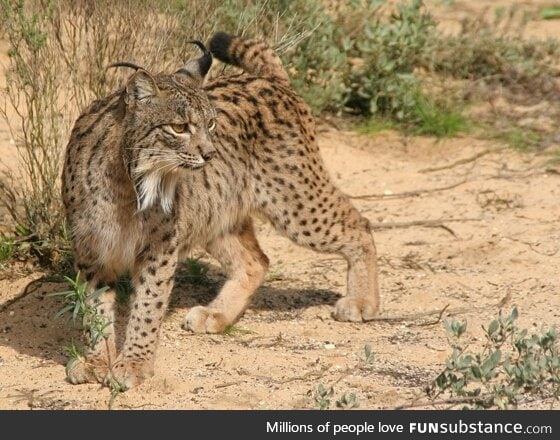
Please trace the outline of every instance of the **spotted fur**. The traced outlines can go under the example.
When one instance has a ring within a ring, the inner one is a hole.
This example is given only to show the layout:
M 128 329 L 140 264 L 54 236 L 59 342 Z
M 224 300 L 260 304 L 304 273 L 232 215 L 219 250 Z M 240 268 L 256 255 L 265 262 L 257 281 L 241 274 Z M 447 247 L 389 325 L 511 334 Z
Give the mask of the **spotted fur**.
M 64 179 L 64 199 L 72 229 L 76 267 L 83 272 L 91 287 L 114 283 L 118 275 L 128 270 L 132 273 L 135 293 L 123 348 L 117 358 L 113 337 L 109 338 L 108 350 L 101 346 L 91 351 L 85 361 L 70 366 L 69 379 L 75 383 L 113 378 L 126 387 L 134 386 L 153 373 L 153 363 L 160 325 L 173 283 L 174 270 L 180 255 L 187 254 L 197 247 L 204 248 L 221 262 L 228 278 L 218 295 L 210 304 L 189 309 L 183 324 L 186 330 L 203 333 L 219 333 L 240 318 L 268 269 L 268 259 L 259 246 L 253 230 L 252 215 L 266 217 L 277 230 L 298 244 L 318 251 L 342 254 L 348 262 L 347 294 L 336 303 L 333 315 L 337 320 L 362 322 L 377 314 L 379 300 L 375 246 L 368 223 L 331 181 L 319 153 L 314 122 L 309 108 L 290 86 L 288 76 L 277 54 L 265 43 L 218 33 L 209 41 L 209 48 L 216 58 L 242 68 L 245 72 L 215 79 L 202 87 L 183 89 L 183 78 L 175 84 L 178 74 L 154 76 L 155 82 L 162 90 L 171 82 L 185 100 L 160 117 L 168 120 L 175 112 L 187 114 L 196 128 L 191 139 L 183 146 L 198 159 L 178 169 L 166 170 L 156 184 L 145 180 L 154 171 L 150 149 L 170 148 L 165 142 L 130 148 L 147 132 L 146 121 L 130 118 L 130 103 L 122 103 L 126 90 L 93 104 L 77 122 L 68 147 Z M 112 321 L 114 290 L 109 290 L 100 299 L 100 311 Z M 205 130 L 215 118 L 215 132 Z M 210 150 L 214 156 L 211 161 L 203 159 Z M 147 110 L 155 103 L 146 101 Z

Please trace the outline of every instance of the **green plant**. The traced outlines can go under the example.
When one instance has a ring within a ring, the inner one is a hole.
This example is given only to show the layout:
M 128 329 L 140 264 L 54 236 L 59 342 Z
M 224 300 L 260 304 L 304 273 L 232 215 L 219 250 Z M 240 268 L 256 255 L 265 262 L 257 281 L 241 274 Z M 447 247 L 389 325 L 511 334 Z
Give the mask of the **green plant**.
M 333 397 L 334 399 L 335 390 L 333 386 L 326 386 L 320 383 L 314 391 L 311 394 L 314 404 L 317 409 L 324 410 L 330 409 Z M 348 409 L 357 408 L 359 404 L 357 396 L 355 393 L 344 393 L 334 401 L 336 407 L 342 409 Z
M 517 408 L 519 404 L 529 397 L 541 399 L 558 399 L 560 395 L 560 355 L 559 336 L 555 327 L 543 328 L 540 333 L 529 335 L 527 329 L 519 330 L 515 324 L 519 312 L 514 308 L 510 315 L 503 317 L 500 311 L 498 318 L 490 322 L 487 327 L 483 327 L 485 340 L 482 350 L 475 353 L 467 351 L 467 347 L 461 344 L 460 338 L 466 330 L 466 324 L 455 321 L 445 321 L 445 327 L 451 337 L 452 353 L 446 362 L 445 368 L 426 389 L 427 396 L 433 401 L 449 396 L 448 402 L 454 405 L 463 403 L 465 408 L 483 409 L 490 408 Z
M 351 373 L 371 367 L 375 359 L 375 356 L 369 344 L 364 345 L 364 351 L 358 362 L 354 365 L 350 367 L 337 379 L 329 385 L 320 384 L 314 389 L 308 391 L 306 396 L 310 396 L 316 408 L 323 410 L 330 409 L 332 399 L 335 395 L 335 386 L 345 377 Z M 343 393 L 335 402 L 336 407 L 343 409 L 351 409 L 359 406 L 357 395 L 354 393 Z
M 63 350 L 66 355 L 71 359 L 79 359 L 79 358 L 83 357 L 83 355 L 80 349 L 76 346 L 74 342 L 72 341 L 70 345 L 63 347 Z
M 322 384 L 319 384 L 314 392 L 312 396 L 314 402 L 318 409 L 324 410 L 329 408 L 331 403 L 331 399 L 334 394 L 334 387 L 326 387 Z
M 529 128 L 525 128 L 511 127 L 504 133 L 500 137 L 504 140 L 512 147 L 516 149 L 524 151 L 537 146 L 541 138 L 539 134 L 535 131 Z
M 399 120 L 407 120 L 412 114 L 419 88 L 419 80 L 413 71 L 427 50 L 428 36 L 435 31 L 435 23 L 432 16 L 424 10 L 422 0 L 413 0 L 400 3 L 387 21 L 378 13 L 380 2 L 368 1 L 366 11 L 357 6 L 346 17 L 347 32 L 341 43 L 343 48 L 351 58 L 360 61 L 349 68 L 345 80 L 347 91 L 345 105 L 362 114 L 378 114 L 391 116 Z
M 414 122 L 414 133 L 422 135 L 432 135 L 441 138 L 455 135 L 468 129 L 468 124 L 466 118 L 459 112 L 450 108 L 434 99 L 428 98 L 418 93 L 412 113 L 412 117 Z
M 355 393 L 348 393 L 350 394 L 344 393 L 335 403 L 338 408 L 346 409 L 350 409 L 355 408 L 359 406 L 359 401 L 358 403 L 357 397 Z
M 369 344 L 364 345 L 364 358 L 363 356 L 362 361 L 359 365 L 359 367 L 363 367 L 369 365 L 370 365 L 374 362 L 375 358 L 375 356 Z
M 98 299 L 109 287 L 104 287 L 97 289 L 91 293 L 87 294 L 87 282 L 80 283 L 80 273 L 78 273 L 75 278 L 65 277 L 66 281 L 70 284 L 71 289 L 66 291 L 52 293 L 47 296 L 62 296 L 66 305 L 64 306 L 56 313 L 55 318 L 59 317 L 70 311 L 70 319 L 74 324 L 79 321 L 87 337 L 88 346 L 93 347 L 109 336 L 106 330 L 110 323 L 106 318 L 99 314 L 97 310 L 98 304 Z M 108 403 L 108 409 L 112 409 L 118 396 L 126 390 L 124 386 L 115 380 L 109 378 L 109 383 L 110 397 Z M 74 359 L 85 362 L 83 351 L 72 342 L 69 346 L 64 347 L 64 351 L 70 359 Z
M 208 277 L 208 268 L 205 264 L 201 262 L 199 258 L 188 258 L 181 266 L 180 270 L 178 271 L 177 278 L 178 282 L 185 282 L 191 285 L 207 285 L 210 281 Z
M 65 277 L 66 281 L 70 284 L 71 289 L 66 291 L 50 293 L 49 296 L 62 296 L 66 305 L 56 313 L 55 318 L 59 317 L 68 312 L 73 323 L 80 322 L 82 327 L 88 338 L 88 344 L 93 347 L 104 338 L 108 336 L 104 330 L 111 324 L 106 318 L 99 314 L 97 310 L 98 304 L 98 299 L 108 288 L 107 286 L 97 289 L 91 293 L 87 293 L 87 281 L 80 282 L 80 273 L 77 273 L 75 280 L 69 277 Z
M 7 260 L 11 259 L 15 253 L 16 245 L 13 237 L 9 237 L 2 233 L 0 233 L 0 263 Z
M 543 19 L 560 19 L 560 6 L 549 6 L 551 7 L 542 8 L 539 13 L 539 16 Z
M 361 134 L 366 135 L 376 134 L 383 131 L 393 129 L 397 127 L 396 123 L 390 119 L 381 117 L 372 116 L 368 118 L 361 121 L 354 127 L 357 132 Z

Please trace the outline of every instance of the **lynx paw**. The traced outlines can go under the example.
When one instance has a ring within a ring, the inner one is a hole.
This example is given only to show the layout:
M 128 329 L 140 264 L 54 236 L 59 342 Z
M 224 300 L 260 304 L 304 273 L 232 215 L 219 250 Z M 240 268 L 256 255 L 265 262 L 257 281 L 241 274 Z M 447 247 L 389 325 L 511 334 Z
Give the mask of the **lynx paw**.
M 124 391 L 137 386 L 147 379 L 154 375 L 154 369 L 150 362 L 134 360 L 117 359 L 111 367 L 110 372 L 105 378 L 104 384 L 112 389 L 114 387 L 120 391 Z
M 367 298 L 362 298 L 344 297 L 337 301 L 333 314 L 334 318 L 339 321 L 360 322 L 369 320 L 375 317 L 378 312 L 378 302 Z
M 102 382 L 107 375 L 108 369 L 106 362 L 102 359 L 94 359 L 81 357 L 77 357 L 69 360 L 66 366 L 66 371 L 67 379 L 71 384 L 92 383 Z
M 185 330 L 193 331 L 195 333 L 222 333 L 231 323 L 224 314 L 207 307 L 197 306 L 188 311 L 182 326 Z

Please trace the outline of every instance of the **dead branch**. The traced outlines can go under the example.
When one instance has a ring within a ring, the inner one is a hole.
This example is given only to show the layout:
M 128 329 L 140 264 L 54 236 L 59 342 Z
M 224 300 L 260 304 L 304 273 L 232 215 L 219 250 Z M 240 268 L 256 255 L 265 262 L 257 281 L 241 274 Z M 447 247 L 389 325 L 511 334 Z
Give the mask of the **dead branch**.
M 221 384 L 219 384 L 215 386 L 215 389 L 220 389 L 236 385 L 241 384 L 247 382 L 243 380 L 239 380 L 237 381 L 228 382 Z
M 445 311 L 447 311 L 447 317 L 474 311 L 487 310 L 489 307 L 488 305 L 476 307 L 468 306 L 463 307 L 449 308 L 449 303 L 441 309 L 438 309 L 406 315 L 396 315 L 378 316 L 367 320 L 367 322 L 381 321 L 382 322 L 390 322 L 413 321 L 423 318 L 435 315 L 438 315 L 436 323 L 440 321 Z M 512 298 L 509 292 L 499 301 L 490 307 L 496 307 L 501 308 Z
M 374 223 L 370 222 L 370 226 L 373 230 L 386 229 L 401 228 L 405 228 L 417 226 L 430 227 L 440 227 L 446 229 L 445 223 L 454 222 L 458 222 L 481 221 L 483 218 L 451 218 L 449 219 L 419 220 L 404 222 L 392 222 Z
M 441 320 L 444 313 L 447 309 L 448 309 L 449 305 L 448 303 L 440 312 L 437 318 L 433 321 L 419 324 L 419 326 L 429 326 L 438 324 Z
M 555 251 L 547 252 L 543 252 L 535 248 L 541 243 L 533 243 L 507 236 L 504 236 L 504 238 L 509 240 L 523 244 L 527 246 L 534 252 L 541 255 L 550 257 L 556 255 L 560 249 L 556 249 Z
M 399 193 L 387 194 L 380 193 L 374 194 L 370 194 L 354 196 L 348 196 L 352 199 L 367 199 L 374 198 L 390 200 L 394 199 L 412 197 L 420 196 L 421 195 L 431 193 L 444 191 L 452 189 L 464 184 L 467 183 L 467 178 L 461 181 L 448 186 L 435 188 L 414 190 L 415 191 L 408 191 Z
M 277 384 L 284 384 L 295 381 L 304 381 L 308 379 L 318 379 L 322 377 L 328 371 L 330 367 L 324 365 L 318 370 L 313 370 L 308 372 L 301 376 L 297 376 L 280 380 L 276 380 L 269 378 L 270 381 Z
M 424 169 L 417 171 L 421 173 L 426 173 L 444 170 L 449 169 L 472 162 L 488 154 L 501 151 L 507 148 L 505 146 L 500 148 L 490 149 L 486 149 L 470 157 L 461 159 L 454 162 L 450 164 L 436 167 L 432 167 Z
M 31 281 L 27 284 L 21 293 L 14 297 L 1 304 L 0 305 L 0 313 L 1 313 L 8 309 L 12 305 L 17 302 L 31 294 L 34 293 L 40 289 L 42 285 L 41 283 L 43 279 L 43 277 L 39 279 Z

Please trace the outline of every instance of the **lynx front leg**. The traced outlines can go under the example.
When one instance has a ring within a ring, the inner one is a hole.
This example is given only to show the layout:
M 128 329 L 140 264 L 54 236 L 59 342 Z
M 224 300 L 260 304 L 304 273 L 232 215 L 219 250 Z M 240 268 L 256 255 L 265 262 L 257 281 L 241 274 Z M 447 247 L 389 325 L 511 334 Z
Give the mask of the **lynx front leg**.
M 226 271 L 229 278 L 218 295 L 207 307 L 199 306 L 193 308 L 187 313 L 182 327 L 197 333 L 218 333 L 224 330 L 238 319 L 248 305 L 251 297 L 263 281 L 268 267 L 268 259 L 260 248 L 255 236 L 251 219 L 248 219 L 233 232 L 215 240 L 208 245 L 207 250 L 221 262 Z
M 144 249 L 134 270 L 133 281 L 135 293 L 126 330 L 125 342 L 119 356 L 110 368 L 110 373 L 106 380 L 106 384 L 110 385 L 115 384 L 122 388 L 127 389 L 137 386 L 144 380 L 153 376 L 155 355 L 159 339 L 160 329 L 168 303 L 173 284 L 178 255 L 177 248 L 177 235 L 175 229 L 171 229 L 150 237 L 150 243 Z
M 67 364 L 66 371 L 68 381 L 74 384 L 90 382 L 102 382 L 107 375 L 108 367 L 116 358 L 116 347 L 114 329 L 114 312 L 115 290 L 111 287 L 94 300 L 91 305 L 95 306 L 94 312 L 98 324 L 92 324 L 93 328 L 86 333 L 88 349 L 85 357 L 72 358 Z M 77 268 L 83 270 L 79 282 L 87 281 L 87 290 L 88 295 L 103 287 L 107 287 L 115 282 L 114 276 L 103 274 L 102 270 L 97 271 L 91 270 L 88 265 L 78 264 Z

